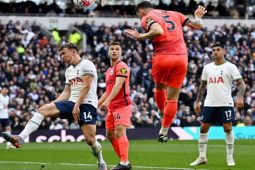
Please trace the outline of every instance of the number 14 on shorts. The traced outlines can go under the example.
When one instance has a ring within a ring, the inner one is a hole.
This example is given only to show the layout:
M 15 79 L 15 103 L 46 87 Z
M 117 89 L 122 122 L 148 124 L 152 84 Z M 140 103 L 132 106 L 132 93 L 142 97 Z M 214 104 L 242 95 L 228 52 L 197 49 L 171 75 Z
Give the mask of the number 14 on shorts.
M 93 120 L 92 119 L 92 117 L 90 112 L 86 113 L 87 112 L 83 112 L 85 121 L 87 119 Z

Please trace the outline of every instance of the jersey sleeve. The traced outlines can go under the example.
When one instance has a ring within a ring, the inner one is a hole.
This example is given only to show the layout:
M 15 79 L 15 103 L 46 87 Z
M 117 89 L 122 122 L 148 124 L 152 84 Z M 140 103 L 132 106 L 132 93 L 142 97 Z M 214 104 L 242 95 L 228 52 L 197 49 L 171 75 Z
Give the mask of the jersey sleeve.
M 65 85 L 69 85 L 70 87 L 70 83 L 67 77 L 67 74 L 68 70 L 67 72 L 68 68 L 65 73 L 65 77 L 66 81 L 65 79 Z
M 92 62 L 88 60 L 87 62 L 86 60 L 86 62 L 82 68 L 83 76 L 89 75 L 94 77 L 96 74 L 96 70 L 95 66 Z
M 178 12 L 175 12 L 175 13 L 180 19 L 182 27 L 184 27 L 186 22 L 190 19 L 189 18 L 182 14 Z
M 204 67 L 201 78 L 201 81 L 206 82 L 207 82 L 206 68 L 207 67 Z
M 141 25 L 148 31 L 149 31 L 152 24 L 157 23 L 155 19 L 152 18 L 154 17 L 147 15 L 143 17 L 141 21 Z
M 126 78 L 130 75 L 130 71 L 127 65 L 123 63 L 118 65 L 117 64 L 116 71 L 116 77 L 126 77 Z
M 236 81 L 242 79 L 242 77 L 238 69 L 235 65 L 232 65 L 231 74 L 231 75 L 234 81 L 235 80 Z

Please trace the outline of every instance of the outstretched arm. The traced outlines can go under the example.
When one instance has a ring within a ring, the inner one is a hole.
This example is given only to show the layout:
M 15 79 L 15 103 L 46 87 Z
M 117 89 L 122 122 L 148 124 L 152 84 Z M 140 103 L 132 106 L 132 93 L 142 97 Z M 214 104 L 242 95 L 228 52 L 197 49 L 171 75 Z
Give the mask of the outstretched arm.
M 198 114 L 201 112 L 199 103 L 202 99 L 205 91 L 206 89 L 207 82 L 206 81 L 202 81 L 202 82 L 199 88 L 196 101 L 194 111 L 195 109 L 195 113 Z
M 194 20 L 195 19 L 190 19 L 185 23 L 185 27 L 186 26 L 196 29 L 202 29 L 203 27 L 203 23 L 201 18 L 203 17 L 206 12 L 207 12 L 203 6 L 198 6 L 198 8 L 195 12 L 195 14 L 194 14 L 196 19 Z
M 132 30 L 128 29 L 124 30 L 124 33 L 126 33 L 130 35 L 134 38 L 138 40 L 145 39 L 152 39 L 156 37 L 160 36 L 164 34 L 164 32 L 160 25 L 158 23 L 154 22 L 151 26 L 148 33 L 142 34 L 140 34 L 136 31 L 138 30 Z

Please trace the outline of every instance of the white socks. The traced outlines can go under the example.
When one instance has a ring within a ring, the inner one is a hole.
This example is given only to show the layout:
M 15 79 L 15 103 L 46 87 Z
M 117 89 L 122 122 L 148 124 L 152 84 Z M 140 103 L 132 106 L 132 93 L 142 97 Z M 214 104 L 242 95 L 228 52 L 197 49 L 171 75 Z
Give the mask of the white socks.
M 121 161 L 120 164 L 126 166 L 131 163 L 129 162 L 125 162 Z
M 6 142 L 6 145 L 7 147 L 12 146 L 11 142 Z M 6 133 L 11 135 L 11 131 L 5 131 Z
M 90 147 L 90 150 L 92 154 L 96 157 L 98 165 L 99 164 L 105 163 L 104 159 L 103 161 L 102 151 L 100 143 L 99 144 L 97 140 L 94 145 Z
M 44 116 L 37 112 L 35 114 L 27 123 L 24 130 L 18 135 L 24 140 L 33 132 L 37 130 L 43 120 L 44 120 Z
M 226 145 L 227 157 L 233 157 L 234 145 L 234 135 L 232 130 L 231 132 L 227 133 L 225 131 L 225 139 Z
M 206 157 L 207 144 L 208 140 L 208 133 L 200 133 L 199 136 L 198 144 L 200 155 L 200 157 Z
M 161 127 L 160 132 L 159 130 L 159 135 L 162 134 L 165 136 L 167 136 L 168 131 L 169 127 Z

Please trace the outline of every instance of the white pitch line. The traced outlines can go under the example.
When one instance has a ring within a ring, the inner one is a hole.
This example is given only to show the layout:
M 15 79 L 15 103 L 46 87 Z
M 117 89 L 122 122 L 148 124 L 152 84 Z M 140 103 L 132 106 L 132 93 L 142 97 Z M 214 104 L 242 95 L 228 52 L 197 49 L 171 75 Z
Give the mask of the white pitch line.
M 183 168 L 167 167 L 156 167 L 140 166 L 131 166 L 134 168 L 143 169 L 141 168 L 146 169 L 154 169 L 152 170 L 159 169 L 164 169 L 168 170 L 166 169 L 173 170 L 171 169 L 176 170 L 209 170 L 207 169 L 197 169 Z M 47 165 L 52 164 L 53 166 L 53 163 L 37 162 L 23 162 L 7 161 L 0 161 L 0 163 L 7 163 L 22 164 L 49 164 Z M 81 164 L 65 163 L 57 163 L 55 164 L 63 165 L 67 165 L 82 166 L 97 166 L 97 164 Z M 115 165 L 106 165 L 112 167 L 117 166 Z

